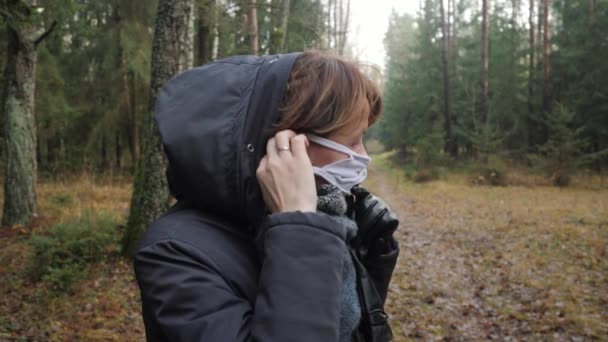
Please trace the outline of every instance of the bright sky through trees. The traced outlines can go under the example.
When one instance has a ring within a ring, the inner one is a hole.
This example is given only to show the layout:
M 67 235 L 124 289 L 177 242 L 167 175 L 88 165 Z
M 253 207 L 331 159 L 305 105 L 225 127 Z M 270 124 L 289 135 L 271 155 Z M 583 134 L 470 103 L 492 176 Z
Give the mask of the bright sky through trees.
M 352 16 L 352 25 L 349 39 L 352 43 L 354 48 L 354 53 L 362 60 L 376 64 L 383 67 L 384 65 L 385 52 L 383 42 L 384 36 L 387 30 L 389 17 L 393 8 L 399 14 L 406 12 L 415 15 L 419 5 L 419 1 L 415 0 L 351 0 Z

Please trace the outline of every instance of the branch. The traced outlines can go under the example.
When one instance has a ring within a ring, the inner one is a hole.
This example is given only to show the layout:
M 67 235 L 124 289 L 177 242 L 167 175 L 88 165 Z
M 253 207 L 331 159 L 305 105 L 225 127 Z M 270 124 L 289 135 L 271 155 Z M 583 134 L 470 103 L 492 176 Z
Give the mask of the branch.
M 56 26 L 58 21 L 54 20 L 50 27 L 37 39 L 35 40 L 34 45 L 35 47 L 39 46 L 37 45 L 42 42 L 53 30 Z

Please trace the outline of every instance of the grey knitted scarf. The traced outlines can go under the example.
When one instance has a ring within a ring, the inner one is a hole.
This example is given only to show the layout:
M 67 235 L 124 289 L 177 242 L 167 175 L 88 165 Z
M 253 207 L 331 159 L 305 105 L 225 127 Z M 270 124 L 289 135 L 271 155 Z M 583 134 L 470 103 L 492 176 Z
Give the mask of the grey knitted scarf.
M 352 339 L 352 333 L 358 327 L 361 316 L 361 309 L 357 292 L 356 283 L 356 273 L 349 251 L 345 247 L 344 254 L 343 283 L 342 294 L 342 304 L 340 316 L 340 342 L 350 342 Z M 357 224 L 346 216 L 347 209 L 347 203 L 344 194 L 336 187 L 330 184 L 326 184 L 319 187 L 318 194 L 317 210 L 331 215 L 338 216 L 344 223 L 347 228 L 347 245 L 351 238 L 355 236 L 357 231 Z

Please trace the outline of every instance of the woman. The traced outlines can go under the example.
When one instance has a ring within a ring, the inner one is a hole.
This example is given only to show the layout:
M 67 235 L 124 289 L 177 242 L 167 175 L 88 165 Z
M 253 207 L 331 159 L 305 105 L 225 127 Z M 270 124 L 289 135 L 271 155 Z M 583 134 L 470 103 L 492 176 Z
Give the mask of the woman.
M 143 317 L 148 341 L 317 341 L 390 340 L 390 333 L 382 307 L 399 249 L 392 235 L 399 223 L 386 204 L 357 185 L 365 178 L 368 159 L 362 143 L 364 131 L 379 118 L 382 106 L 378 89 L 351 63 L 315 51 L 274 56 L 239 56 L 229 58 L 187 71 L 171 79 L 158 94 L 155 116 L 169 163 L 168 179 L 172 194 L 179 200 L 166 214 L 151 224 L 135 255 L 135 271 L 141 291 Z

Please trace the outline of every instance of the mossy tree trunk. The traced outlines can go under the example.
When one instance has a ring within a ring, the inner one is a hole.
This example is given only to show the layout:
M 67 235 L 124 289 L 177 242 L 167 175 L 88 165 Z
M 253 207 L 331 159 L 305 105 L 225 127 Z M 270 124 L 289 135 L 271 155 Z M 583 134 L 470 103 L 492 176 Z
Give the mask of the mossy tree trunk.
M 168 209 L 170 195 L 166 178 L 166 170 L 167 164 L 163 151 L 158 130 L 152 116 L 158 92 L 165 82 L 178 73 L 192 66 L 193 60 L 194 32 L 194 0 L 160 0 L 158 5 L 152 53 L 151 78 L 151 85 L 149 101 L 149 111 L 151 115 L 146 117 L 142 132 L 142 151 L 136 171 L 129 218 L 126 231 L 123 240 L 123 254 L 132 255 L 141 236 L 151 222 Z
M 7 56 L 4 74 L 4 84 L 2 102 L 2 111 L 4 123 L 5 153 L 4 201 L 2 222 L 2 226 L 30 225 L 36 214 L 36 193 L 35 189 L 37 168 L 36 147 L 36 131 L 34 107 L 36 62 L 37 58 L 36 48 L 50 33 L 56 24 L 40 35 L 38 19 L 30 15 L 18 18 L 10 17 L 3 17 L 7 23 Z M 20 4 L 34 6 L 33 1 Z M 24 7 L 25 14 L 32 12 Z

